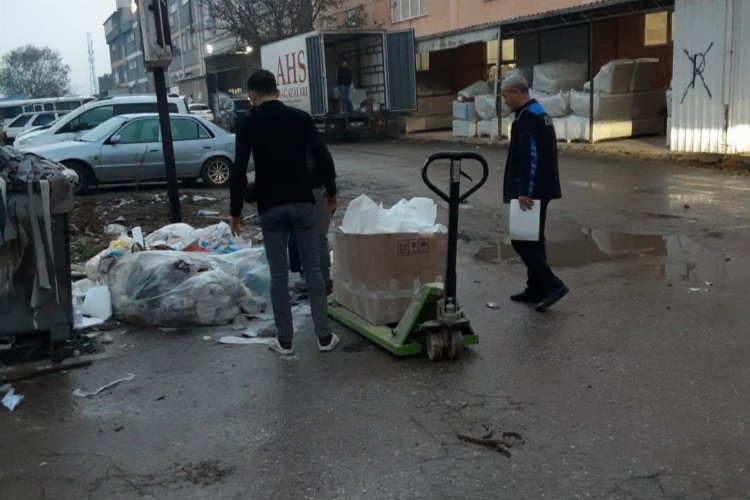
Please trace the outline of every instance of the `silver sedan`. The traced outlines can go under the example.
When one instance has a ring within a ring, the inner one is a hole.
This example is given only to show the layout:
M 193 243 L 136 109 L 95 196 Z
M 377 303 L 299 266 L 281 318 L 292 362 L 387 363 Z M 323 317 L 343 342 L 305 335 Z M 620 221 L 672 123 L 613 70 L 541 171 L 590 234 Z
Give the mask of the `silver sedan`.
M 90 186 L 101 183 L 126 183 L 144 181 L 164 181 L 166 177 L 158 115 L 153 113 L 121 115 L 111 118 L 75 140 L 31 148 L 28 151 L 65 165 L 78 173 L 79 182 L 76 188 L 76 193 L 84 193 Z M 206 120 L 195 115 L 171 114 L 170 119 L 178 179 L 193 181 L 199 179 L 212 186 L 223 186 L 228 184 L 231 166 L 235 156 L 235 136 Z

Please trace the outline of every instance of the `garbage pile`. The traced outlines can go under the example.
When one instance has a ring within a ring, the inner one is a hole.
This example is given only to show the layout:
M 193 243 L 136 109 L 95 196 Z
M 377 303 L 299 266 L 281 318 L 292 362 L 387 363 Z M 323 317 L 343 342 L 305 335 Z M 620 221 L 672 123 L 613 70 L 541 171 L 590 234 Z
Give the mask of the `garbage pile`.
M 104 250 L 87 262 L 85 268 L 86 279 L 75 284 L 78 296 L 84 295 L 98 284 L 107 286 L 111 300 L 111 311 L 116 318 L 127 323 L 148 326 L 226 325 L 242 315 L 252 316 L 265 312 L 270 294 L 270 274 L 263 247 L 255 247 L 239 238 L 234 238 L 228 225 L 223 222 L 198 230 L 186 224 L 174 224 L 163 227 L 144 238 L 139 228 L 135 228 L 128 234 L 122 233 Z
M 65 178 L 69 184 L 75 184 L 78 180 L 77 174 L 73 171 L 58 163 L 46 159 L 32 153 L 25 153 L 9 146 L 0 147 L 0 178 L 6 182 L 21 182 L 45 180 L 53 181 L 61 176 Z

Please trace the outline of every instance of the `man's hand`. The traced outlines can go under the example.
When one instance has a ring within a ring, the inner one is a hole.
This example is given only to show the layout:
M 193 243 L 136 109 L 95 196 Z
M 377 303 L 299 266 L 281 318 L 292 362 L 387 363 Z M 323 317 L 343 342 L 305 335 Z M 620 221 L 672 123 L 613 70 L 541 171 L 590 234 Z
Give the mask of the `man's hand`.
M 522 211 L 526 211 L 531 210 L 534 205 L 534 201 L 531 198 L 523 196 L 519 196 L 518 201 L 519 199 L 519 206 L 521 207 Z
M 329 214 L 332 216 L 335 212 L 337 208 L 337 199 L 336 195 L 331 196 L 326 194 L 325 198 L 326 204 L 326 208 Z
M 231 231 L 234 236 L 240 236 L 241 228 L 243 224 L 243 218 L 241 214 L 238 216 L 231 216 L 230 225 Z

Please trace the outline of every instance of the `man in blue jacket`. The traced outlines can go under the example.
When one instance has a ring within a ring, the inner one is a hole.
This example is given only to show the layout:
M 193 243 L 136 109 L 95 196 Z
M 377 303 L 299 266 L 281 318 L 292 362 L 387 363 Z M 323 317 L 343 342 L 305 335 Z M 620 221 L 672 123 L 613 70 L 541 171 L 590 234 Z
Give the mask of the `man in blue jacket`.
M 527 267 L 527 287 L 523 292 L 510 296 L 513 301 L 536 304 L 537 311 L 544 311 L 564 297 L 569 291 L 565 285 L 553 272 L 547 263 L 544 231 L 548 205 L 551 200 L 562 198 L 559 178 L 556 137 L 552 121 L 543 108 L 536 100 L 530 98 L 528 83 L 521 75 L 512 75 L 504 80 L 502 86 L 502 96 L 507 106 L 515 113 L 505 171 L 503 191 L 504 202 L 509 204 L 511 199 L 518 199 L 522 210 L 530 210 L 537 199 L 541 204 L 539 241 L 526 241 L 512 240 L 512 245 Z

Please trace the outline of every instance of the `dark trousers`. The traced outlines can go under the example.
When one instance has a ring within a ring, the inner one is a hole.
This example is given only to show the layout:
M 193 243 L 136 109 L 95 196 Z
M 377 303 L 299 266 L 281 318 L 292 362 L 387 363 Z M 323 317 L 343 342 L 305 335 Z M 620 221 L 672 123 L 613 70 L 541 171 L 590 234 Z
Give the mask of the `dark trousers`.
M 563 285 L 563 283 L 552 271 L 547 262 L 545 235 L 545 227 L 547 211 L 549 200 L 543 200 L 541 208 L 539 241 L 528 241 L 512 240 L 511 242 L 514 249 L 527 267 L 527 289 L 529 294 L 535 296 L 541 300 L 545 296 L 553 289 Z

